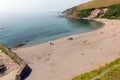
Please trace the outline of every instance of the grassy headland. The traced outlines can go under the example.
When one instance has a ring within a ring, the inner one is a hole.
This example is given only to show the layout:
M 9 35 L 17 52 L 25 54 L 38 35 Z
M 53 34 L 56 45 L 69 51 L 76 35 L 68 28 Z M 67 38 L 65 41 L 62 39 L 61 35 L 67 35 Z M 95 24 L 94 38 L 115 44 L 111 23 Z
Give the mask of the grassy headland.
M 74 18 L 78 17 L 76 18 L 80 17 L 79 18 L 91 17 L 92 15 L 92 18 L 101 18 L 116 19 L 120 19 L 120 0 L 93 0 L 93 1 L 83 4 L 73 7 L 72 8 L 65 11 L 65 15 L 70 17 Z M 105 9 L 109 9 L 107 10 L 105 12 Z
M 106 7 L 116 4 L 119 4 L 120 2 L 120 0 L 94 0 L 92 1 L 91 1 L 87 3 L 76 6 L 75 5 L 77 11 L 78 10 L 82 10 L 92 8 Z

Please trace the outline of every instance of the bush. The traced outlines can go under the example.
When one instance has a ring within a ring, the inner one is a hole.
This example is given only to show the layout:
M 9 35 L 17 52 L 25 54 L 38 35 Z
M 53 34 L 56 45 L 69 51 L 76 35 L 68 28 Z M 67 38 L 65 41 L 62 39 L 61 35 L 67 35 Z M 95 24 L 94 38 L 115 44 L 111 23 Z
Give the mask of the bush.
M 90 14 L 92 10 L 95 10 L 93 8 L 91 9 L 80 10 L 77 14 L 78 17 L 88 17 Z
M 120 4 L 116 4 L 116 5 L 109 6 L 108 9 L 109 7 L 108 13 L 107 11 L 103 17 L 105 18 L 114 19 L 120 19 Z

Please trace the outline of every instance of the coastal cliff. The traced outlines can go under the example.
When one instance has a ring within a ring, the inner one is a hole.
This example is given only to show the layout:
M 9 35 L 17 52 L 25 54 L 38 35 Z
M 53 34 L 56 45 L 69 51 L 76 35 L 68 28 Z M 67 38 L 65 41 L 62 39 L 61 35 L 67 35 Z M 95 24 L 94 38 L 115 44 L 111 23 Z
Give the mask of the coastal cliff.
M 116 19 L 120 19 L 120 13 L 119 15 L 120 11 L 120 0 L 95 0 L 91 1 L 87 3 L 76 6 L 71 8 L 64 11 L 65 17 L 74 18 L 87 18 L 92 19 L 97 18 L 101 18 Z

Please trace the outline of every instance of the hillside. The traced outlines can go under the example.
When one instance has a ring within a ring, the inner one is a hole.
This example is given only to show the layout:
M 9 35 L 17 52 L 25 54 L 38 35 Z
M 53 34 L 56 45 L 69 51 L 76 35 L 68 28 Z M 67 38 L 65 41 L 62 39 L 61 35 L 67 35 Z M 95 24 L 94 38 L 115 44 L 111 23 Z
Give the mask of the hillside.
M 66 17 L 77 18 L 82 18 L 86 17 L 93 18 L 100 18 L 98 17 L 103 18 L 118 19 L 120 19 L 120 13 L 119 15 L 120 11 L 119 12 L 120 8 L 120 0 L 95 0 L 91 1 L 87 3 L 76 6 L 69 9 L 64 12 Z
M 120 0 L 95 0 L 91 1 L 87 3 L 76 6 L 76 9 L 79 10 L 87 9 L 91 8 L 95 8 L 104 7 L 108 7 L 108 6 L 120 3 Z M 74 8 L 74 7 L 73 6 L 73 8 Z
M 94 70 L 81 75 L 74 78 L 71 80 L 120 80 L 120 58 L 118 59 L 117 59 L 114 61 L 108 64 L 106 64 L 106 65 L 101 67 L 101 66 L 98 68 L 97 68 Z

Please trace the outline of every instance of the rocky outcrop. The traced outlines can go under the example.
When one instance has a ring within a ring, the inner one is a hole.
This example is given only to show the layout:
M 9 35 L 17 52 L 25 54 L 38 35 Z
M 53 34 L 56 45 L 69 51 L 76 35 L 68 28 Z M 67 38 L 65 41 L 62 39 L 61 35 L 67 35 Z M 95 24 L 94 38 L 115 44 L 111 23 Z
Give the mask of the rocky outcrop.
M 15 44 L 14 48 L 18 48 L 23 46 L 27 44 L 25 43 L 20 43 L 16 45 Z
M 99 9 L 95 9 L 92 11 L 91 12 L 90 16 L 88 16 L 88 18 L 93 19 L 102 11 Z
M 89 18 L 90 19 L 99 18 L 103 17 L 105 13 L 110 9 L 107 8 L 94 8 L 96 9 L 92 9 L 89 13 L 88 11 L 89 15 L 86 17 L 82 17 L 82 15 L 79 15 L 78 17 L 79 12 L 83 11 L 81 10 L 77 10 L 79 11 L 75 10 L 69 9 L 65 11 L 64 10 L 65 17 L 72 18 L 80 19 L 81 18 Z M 86 10 L 87 12 L 87 9 Z M 84 9 L 84 11 L 85 11 L 85 10 Z M 84 13 L 83 12 L 83 14 L 84 14 Z
M 76 15 L 76 11 L 71 9 L 69 9 L 65 11 L 64 12 L 65 15 L 63 16 L 71 18 L 76 18 L 75 13 Z
M 97 17 L 99 17 L 100 18 L 104 16 L 104 15 L 108 10 L 108 8 L 101 8 L 103 9 L 95 8 L 97 9 L 92 10 L 90 16 L 88 16 L 88 18 L 93 19 Z

